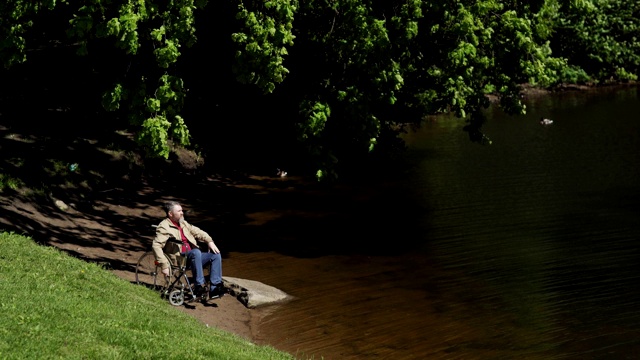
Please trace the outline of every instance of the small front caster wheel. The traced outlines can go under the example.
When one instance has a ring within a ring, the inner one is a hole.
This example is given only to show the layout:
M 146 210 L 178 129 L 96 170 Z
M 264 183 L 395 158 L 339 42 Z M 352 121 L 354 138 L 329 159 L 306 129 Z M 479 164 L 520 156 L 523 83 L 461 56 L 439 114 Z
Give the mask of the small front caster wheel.
M 173 290 L 169 295 L 169 301 L 172 305 L 177 306 L 181 306 L 184 302 L 184 292 L 181 290 Z

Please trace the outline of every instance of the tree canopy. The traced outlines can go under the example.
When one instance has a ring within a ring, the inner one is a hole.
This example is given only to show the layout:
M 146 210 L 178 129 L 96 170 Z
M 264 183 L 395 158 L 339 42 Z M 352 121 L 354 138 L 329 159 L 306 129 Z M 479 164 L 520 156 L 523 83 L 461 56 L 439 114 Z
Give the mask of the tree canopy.
M 635 80 L 639 71 L 638 38 L 640 1 L 608 0 L 434 0 L 386 0 L 231 0 L 209 3 L 205 0 L 48 0 L 44 1 L 12 0 L 0 4 L 0 57 L 6 73 L 30 59 L 29 50 L 61 45 L 73 49 L 90 67 L 94 90 L 100 92 L 101 107 L 135 126 L 137 138 L 151 156 L 169 157 L 171 141 L 188 147 L 193 141 L 192 130 L 209 126 L 224 133 L 224 122 L 238 122 L 237 128 L 273 129 L 274 142 L 295 140 L 309 171 L 320 179 L 334 179 L 341 169 L 398 145 L 403 123 L 419 123 L 425 115 L 450 112 L 467 119 L 475 130 L 481 125 L 479 113 L 490 104 L 487 95 L 497 95 L 504 110 L 516 114 L 527 111 L 520 101 L 521 84 L 550 87 L 566 82 L 589 82 Z M 243 107 L 257 109 L 251 116 L 219 119 L 221 113 Z M 200 107 L 188 107 L 189 100 L 198 103 Z M 222 139 L 229 134 L 221 134 L 208 139 Z

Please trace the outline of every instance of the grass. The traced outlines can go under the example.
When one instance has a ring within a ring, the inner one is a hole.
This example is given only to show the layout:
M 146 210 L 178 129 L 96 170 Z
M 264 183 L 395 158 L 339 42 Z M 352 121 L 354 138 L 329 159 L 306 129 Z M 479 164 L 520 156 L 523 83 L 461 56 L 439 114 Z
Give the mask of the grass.
M 4 174 L 0 173 L 0 192 L 1 192 L 6 188 L 13 190 L 16 190 L 25 184 L 20 179 Z
M 56 248 L 40 246 L 28 237 L 5 232 L 0 234 L 0 286 L 2 293 L 0 302 L 0 358 L 5 359 L 185 359 L 294 359 L 292 355 L 264 346 L 257 346 L 236 335 L 208 327 L 170 305 L 153 291 L 127 282 L 97 265 L 74 258 Z

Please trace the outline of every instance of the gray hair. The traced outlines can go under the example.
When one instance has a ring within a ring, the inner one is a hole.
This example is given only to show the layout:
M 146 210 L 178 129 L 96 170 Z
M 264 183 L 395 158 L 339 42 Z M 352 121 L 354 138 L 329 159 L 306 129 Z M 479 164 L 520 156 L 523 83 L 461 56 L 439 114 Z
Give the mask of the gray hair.
M 165 203 L 163 207 L 168 217 L 169 212 L 173 210 L 173 208 L 180 205 L 180 203 L 175 201 L 169 201 Z

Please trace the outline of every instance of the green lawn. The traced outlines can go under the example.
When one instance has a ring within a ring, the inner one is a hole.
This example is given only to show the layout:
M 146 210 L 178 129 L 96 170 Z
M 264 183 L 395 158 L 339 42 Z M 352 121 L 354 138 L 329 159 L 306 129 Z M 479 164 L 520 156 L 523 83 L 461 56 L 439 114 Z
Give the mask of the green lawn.
M 205 325 L 170 305 L 155 292 L 143 287 L 134 285 L 95 265 L 69 256 L 56 248 L 39 246 L 30 238 L 6 232 L 0 235 L 0 358 L 5 359 L 263 359 L 294 359 L 292 355 L 267 347 L 254 345 L 238 336 Z

